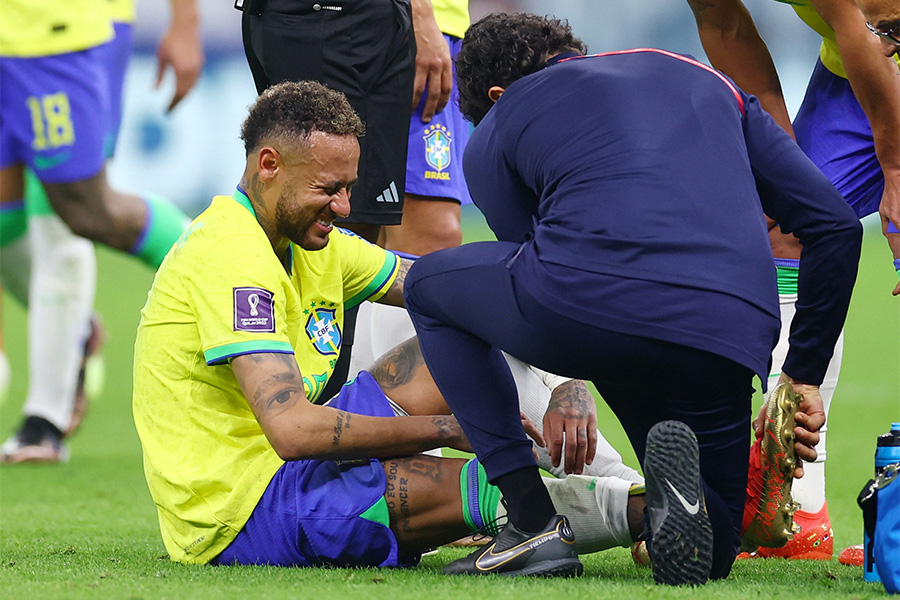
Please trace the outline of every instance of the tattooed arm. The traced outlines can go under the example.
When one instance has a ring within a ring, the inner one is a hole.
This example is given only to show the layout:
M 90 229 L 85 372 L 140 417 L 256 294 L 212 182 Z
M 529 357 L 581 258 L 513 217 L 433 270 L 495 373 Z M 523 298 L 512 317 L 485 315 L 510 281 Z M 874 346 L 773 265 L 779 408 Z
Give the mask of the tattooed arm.
M 406 258 L 400 258 L 400 262 L 399 271 L 395 279 L 386 293 L 377 301 L 384 304 L 392 305 L 401 307 L 405 307 L 405 303 L 403 297 L 403 292 L 406 276 L 413 261 Z
M 585 464 L 591 464 L 596 453 L 597 437 L 597 429 L 596 406 L 592 395 L 584 382 L 580 380 L 570 380 L 558 386 L 552 391 L 549 405 L 543 419 L 543 433 L 553 466 L 559 466 L 565 444 L 565 473 L 581 474 Z
M 279 456 L 284 460 L 381 458 L 410 455 L 426 450 L 445 446 L 467 451 L 472 451 L 455 417 L 444 415 L 387 418 L 364 416 L 310 403 L 305 394 L 299 369 L 293 354 L 255 353 L 237 356 L 230 362 L 236 378 L 266 436 Z
M 728 75 L 745 91 L 756 96 L 763 107 L 785 131 L 794 136 L 779 80 L 771 55 L 756 28 L 748 11 L 741 0 L 687 0 L 695 17 L 702 45 L 712 66 Z

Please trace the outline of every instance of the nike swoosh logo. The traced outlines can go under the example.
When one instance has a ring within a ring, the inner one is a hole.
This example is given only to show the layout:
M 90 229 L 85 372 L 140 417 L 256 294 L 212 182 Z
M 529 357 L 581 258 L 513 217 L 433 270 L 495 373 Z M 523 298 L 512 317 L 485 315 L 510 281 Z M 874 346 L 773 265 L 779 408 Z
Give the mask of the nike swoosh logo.
M 475 567 L 482 571 L 488 572 L 494 570 L 511 561 L 527 553 L 532 551 L 539 546 L 549 541 L 555 536 L 561 537 L 559 533 L 559 527 L 552 531 L 529 539 L 516 546 L 500 552 L 494 552 L 496 542 L 492 543 L 485 552 L 476 558 L 475 563 Z
M 70 152 L 63 152 L 58 154 L 49 156 L 43 155 L 36 155 L 34 158 L 34 166 L 36 170 L 45 170 L 53 168 L 62 164 L 68 161 L 70 157 Z
M 700 505 L 700 501 L 699 499 L 693 503 L 689 503 L 685 497 L 679 492 L 671 482 L 666 479 L 666 483 L 675 495 L 684 508 L 690 515 L 696 515 L 699 511 Z
M 475 567 L 482 571 L 490 571 L 494 570 L 524 554 L 533 550 L 530 544 L 531 540 L 526 543 L 524 548 L 520 545 L 498 553 L 494 553 L 495 543 L 492 543 L 488 550 L 475 559 Z

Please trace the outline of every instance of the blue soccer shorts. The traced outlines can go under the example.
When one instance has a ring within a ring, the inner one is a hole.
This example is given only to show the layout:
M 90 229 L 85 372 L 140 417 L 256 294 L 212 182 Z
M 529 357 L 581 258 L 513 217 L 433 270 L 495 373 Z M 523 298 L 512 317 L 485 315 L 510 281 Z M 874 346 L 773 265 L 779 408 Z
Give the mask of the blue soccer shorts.
M 463 153 L 469 138 L 471 125 L 463 117 L 459 109 L 457 81 L 454 66 L 453 89 L 449 102 L 443 110 L 435 115 L 430 123 L 423 123 L 421 118 L 425 100 L 424 95 L 410 121 L 406 177 L 406 193 L 414 195 L 456 200 L 462 205 L 472 204 L 464 177 L 462 163 Z M 459 51 L 461 40 L 452 36 L 444 35 L 454 59 Z
M 385 499 L 386 477 L 381 461 L 374 459 L 350 462 L 308 460 L 287 462 L 275 474 L 249 520 L 233 542 L 214 560 L 214 564 L 245 564 L 287 566 L 362 566 L 403 567 L 417 564 L 419 556 L 400 556 L 396 538 L 389 526 L 389 514 Z M 327 405 L 344 411 L 372 416 L 391 417 L 394 413 L 387 398 L 369 373 L 362 370 L 355 379 L 347 383 Z
M 804 100 L 793 123 L 798 144 L 841 194 L 860 218 L 878 211 L 884 189 L 884 177 L 881 166 L 875 154 L 874 138 L 868 119 L 861 107 L 847 79 L 833 74 L 819 60 L 810 79 Z
M 21 163 L 30 168 L 43 183 L 69 183 L 93 177 L 101 171 L 105 162 L 104 141 L 109 128 L 109 89 L 107 72 L 102 63 L 103 45 L 78 52 L 36 58 L 0 57 L 0 115 L 0 169 Z

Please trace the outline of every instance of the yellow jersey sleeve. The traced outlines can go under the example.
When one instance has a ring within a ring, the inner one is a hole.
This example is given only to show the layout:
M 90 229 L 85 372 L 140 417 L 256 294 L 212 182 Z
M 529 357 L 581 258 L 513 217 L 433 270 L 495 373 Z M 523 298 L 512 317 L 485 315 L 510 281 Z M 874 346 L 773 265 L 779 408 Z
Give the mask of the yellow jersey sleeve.
M 373 301 L 382 297 L 388 290 L 398 274 L 400 261 L 396 255 L 364 240 L 351 232 L 336 227 L 331 237 L 341 258 L 341 265 L 343 276 L 344 300 L 344 310 L 350 309 L 367 300 Z
M 435 18 L 438 25 L 442 33 L 450 35 L 459 38 L 463 37 L 470 24 L 469 6 L 468 0 L 432 0 Z
M 775 0 L 790 5 L 801 20 L 822 37 L 823 41 L 821 46 L 819 55 L 823 65 L 833 74 L 846 79 L 847 74 L 842 61 L 835 32 L 822 18 L 811 4 L 810 0 Z M 900 56 L 895 55 L 894 58 L 900 68 Z
M 234 356 L 257 352 L 294 353 L 286 329 L 287 318 L 284 288 L 286 274 L 277 261 L 273 261 L 271 246 L 266 247 L 257 236 L 231 236 L 220 240 L 195 264 L 192 275 L 185 279 L 187 296 L 192 299 L 204 357 L 208 365 L 222 364 Z M 228 262 L 229 269 L 216 269 L 214 263 Z M 243 248 L 241 253 L 233 253 L 233 248 Z M 214 273 L 214 278 L 206 277 L 205 273 Z

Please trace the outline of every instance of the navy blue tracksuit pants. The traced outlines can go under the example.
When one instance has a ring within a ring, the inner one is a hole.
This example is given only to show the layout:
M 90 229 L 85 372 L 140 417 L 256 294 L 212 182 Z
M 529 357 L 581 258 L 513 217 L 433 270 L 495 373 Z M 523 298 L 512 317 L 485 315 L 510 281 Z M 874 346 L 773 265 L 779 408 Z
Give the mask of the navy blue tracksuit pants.
M 405 284 L 406 303 L 416 329 L 424 358 L 439 388 L 461 424 L 491 480 L 536 463 L 520 422 L 516 388 L 500 349 L 549 372 L 592 381 L 624 427 L 639 460 L 643 462 L 647 432 L 656 422 L 672 419 L 686 423 L 697 435 L 708 511 L 714 528 L 713 579 L 727 576 L 739 545 L 749 453 L 749 431 L 752 370 L 728 359 L 683 345 L 615 332 L 582 323 L 539 303 L 510 273 L 506 265 L 520 246 L 503 242 L 485 242 L 437 252 L 418 259 L 409 272 Z

